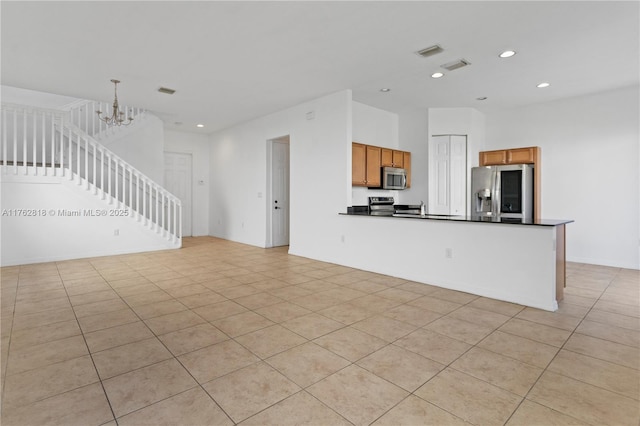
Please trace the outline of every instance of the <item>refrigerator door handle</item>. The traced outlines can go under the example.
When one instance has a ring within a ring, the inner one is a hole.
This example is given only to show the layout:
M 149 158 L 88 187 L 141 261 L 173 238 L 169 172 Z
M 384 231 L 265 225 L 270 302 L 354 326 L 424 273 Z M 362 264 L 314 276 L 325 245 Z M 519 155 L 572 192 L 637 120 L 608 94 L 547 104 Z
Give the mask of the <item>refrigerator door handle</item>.
M 499 217 L 500 215 L 501 196 L 500 179 L 500 173 L 499 169 L 493 169 L 493 188 L 492 193 L 493 191 L 492 202 L 492 217 Z

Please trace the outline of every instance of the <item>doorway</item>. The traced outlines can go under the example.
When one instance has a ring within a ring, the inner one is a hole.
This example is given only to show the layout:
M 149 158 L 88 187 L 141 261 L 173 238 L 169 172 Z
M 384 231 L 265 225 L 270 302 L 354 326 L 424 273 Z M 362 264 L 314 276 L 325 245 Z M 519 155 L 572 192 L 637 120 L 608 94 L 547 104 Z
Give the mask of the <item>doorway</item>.
M 290 186 L 289 182 L 290 174 L 290 155 L 289 136 L 285 136 L 268 141 L 268 170 L 270 170 L 269 181 L 270 185 L 269 192 L 268 207 L 270 214 L 267 215 L 268 221 L 267 247 L 277 247 L 289 245 L 289 219 L 290 213 L 289 206 Z
M 192 154 L 169 152 L 164 152 L 164 159 L 165 164 L 164 171 L 164 187 L 170 192 L 181 200 L 182 206 L 182 236 L 187 237 L 192 236 Z

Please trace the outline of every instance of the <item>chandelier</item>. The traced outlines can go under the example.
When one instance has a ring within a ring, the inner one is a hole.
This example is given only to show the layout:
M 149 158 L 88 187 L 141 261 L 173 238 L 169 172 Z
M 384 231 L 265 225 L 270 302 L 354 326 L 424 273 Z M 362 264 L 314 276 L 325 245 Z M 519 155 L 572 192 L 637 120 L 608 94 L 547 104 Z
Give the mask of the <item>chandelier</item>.
M 121 82 L 115 79 L 111 79 L 111 82 L 114 83 L 114 99 L 112 109 L 112 116 L 102 116 L 102 111 L 96 111 L 99 119 L 105 122 L 108 126 L 116 125 L 118 126 L 131 124 L 133 118 L 129 117 L 125 120 L 124 116 L 125 114 L 124 112 L 120 111 L 118 102 L 117 93 L 117 84 Z

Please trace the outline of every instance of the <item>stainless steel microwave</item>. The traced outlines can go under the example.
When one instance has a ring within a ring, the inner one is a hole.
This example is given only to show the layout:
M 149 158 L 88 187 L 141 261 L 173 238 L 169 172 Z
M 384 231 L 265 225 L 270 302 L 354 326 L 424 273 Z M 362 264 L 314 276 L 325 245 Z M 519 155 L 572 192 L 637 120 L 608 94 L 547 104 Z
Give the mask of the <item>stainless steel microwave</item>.
M 407 173 L 404 168 L 384 167 L 382 169 L 382 177 L 381 181 L 383 189 L 398 190 L 403 190 L 407 188 Z

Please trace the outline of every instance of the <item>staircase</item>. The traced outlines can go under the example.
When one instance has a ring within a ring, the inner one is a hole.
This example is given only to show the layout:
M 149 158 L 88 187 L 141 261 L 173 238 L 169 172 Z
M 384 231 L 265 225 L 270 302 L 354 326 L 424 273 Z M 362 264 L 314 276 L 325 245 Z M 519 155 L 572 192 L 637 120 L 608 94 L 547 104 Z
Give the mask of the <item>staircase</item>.
M 109 106 L 87 101 L 67 111 L 52 110 L 28 106 L 2 103 L 1 112 L 0 176 L 5 181 L 12 179 L 23 179 L 30 176 L 55 180 L 65 179 L 84 193 L 83 197 L 91 197 L 90 203 L 95 204 L 95 199 L 101 200 L 107 208 L 127 210 L 129 218 L 156 235 L 166 246 L 179 248 L 182 240 L 181 219 L 182 210 L 180 200 L 100 143 L 120 131 L 118 127 L 109 127 L 97 117 L 96 110 L 109 111 Z M 136 123 L 144 119 L 145 111 L 137 109 L 126 109 Z

